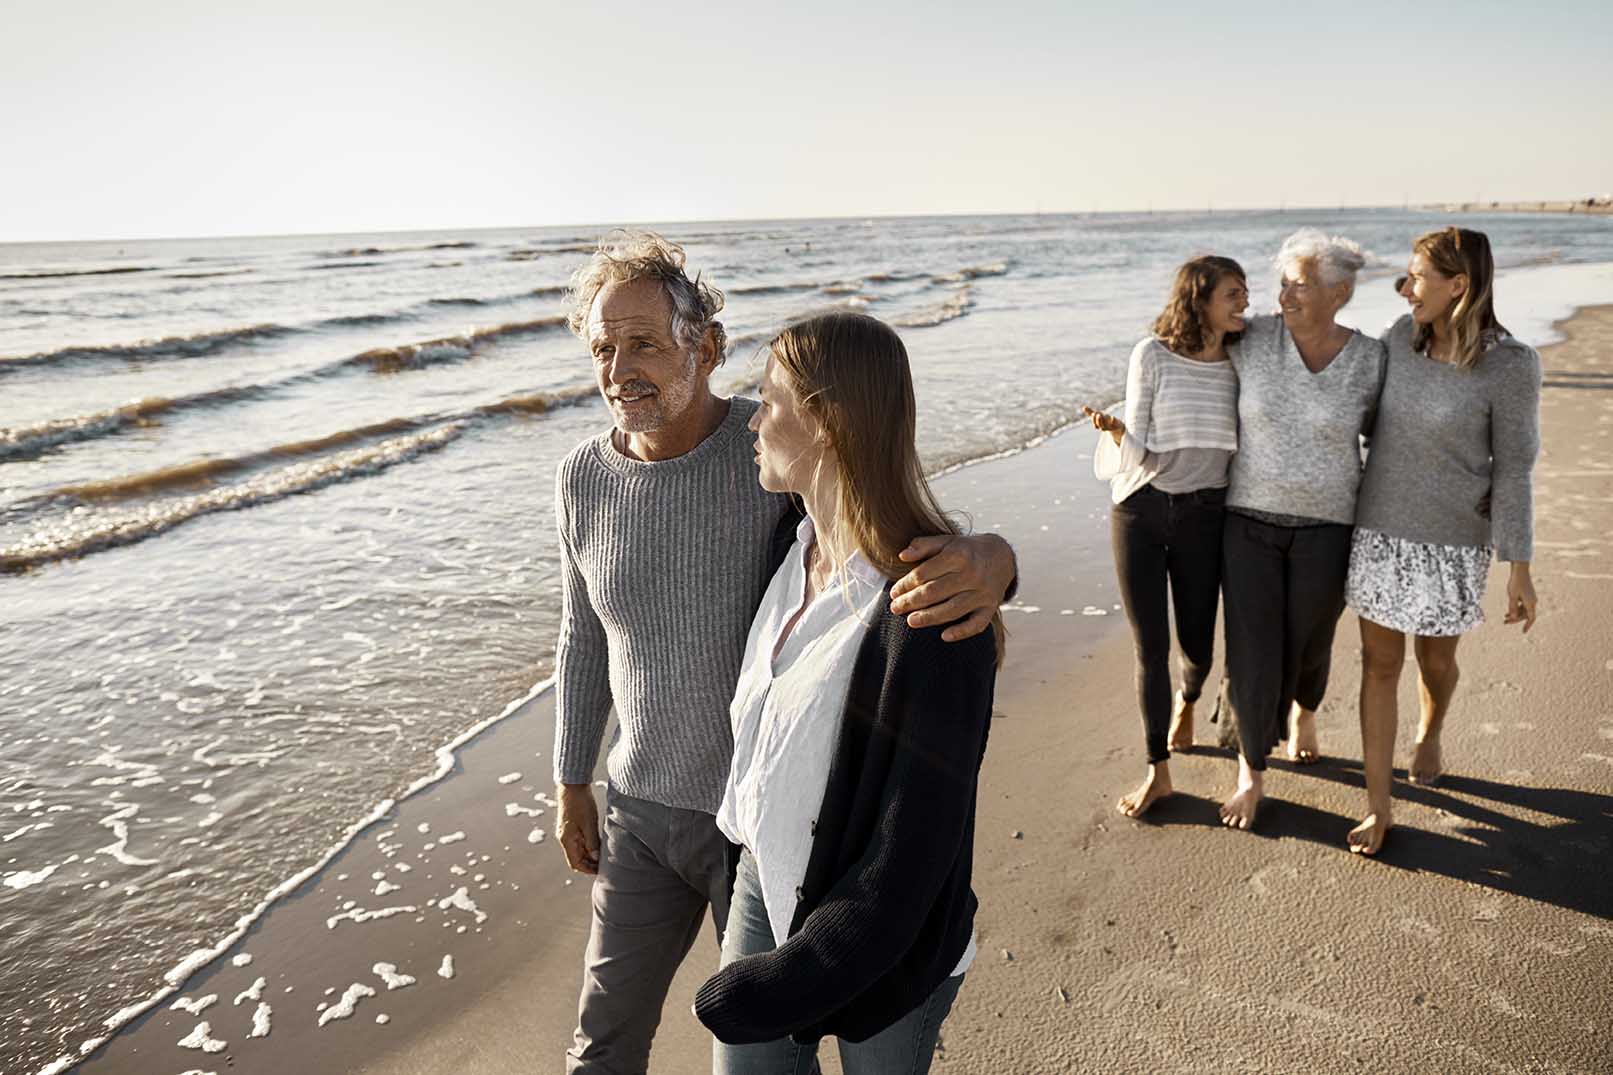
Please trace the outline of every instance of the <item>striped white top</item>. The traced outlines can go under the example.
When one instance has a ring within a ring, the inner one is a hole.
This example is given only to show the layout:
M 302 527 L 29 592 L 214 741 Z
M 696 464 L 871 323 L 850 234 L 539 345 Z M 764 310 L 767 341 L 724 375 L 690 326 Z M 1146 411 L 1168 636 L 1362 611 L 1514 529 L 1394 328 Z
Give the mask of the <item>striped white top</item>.
M 1198 361 L 1177 355 L 1152 335 L 1136 344 L 1129 360 L 1124 418 L 1126 429 L 1118 446 L 1109 434 L 1100 434 L 1094 465 L 1096 475 L 1111 482 L 1114 503 L 1119 503 L 1150 482 L 1166 492 L 1178 493 L 1225 486 L 1228 464 L 1238 445 L 1238 378 L 1230 361 Z

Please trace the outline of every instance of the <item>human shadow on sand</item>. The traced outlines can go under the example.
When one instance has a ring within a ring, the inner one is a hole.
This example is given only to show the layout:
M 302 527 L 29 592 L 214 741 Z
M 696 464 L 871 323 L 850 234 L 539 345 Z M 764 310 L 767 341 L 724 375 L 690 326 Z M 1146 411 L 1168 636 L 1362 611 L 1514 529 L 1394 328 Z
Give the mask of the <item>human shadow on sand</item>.
M 1417 828 L 1399 820 L 1373 861 L 1397 869 L 1442 875 L 1575 911 L 1613 920 L 1613 886 L 1606 881 L 1613 864 L 1613 796 L 1573 789 L 1532 787 L 1460 775 L 1447 775 L 1433 788 L 1408 783 L 1405 769 L 1395 769 L 1395 803 L 1414 803 L 1439 811 L 1451 819 L 1449 832 Z M 1270 839 L 1295 838 L 1321 843 L 1349 855 L 1345 837 L 1360 819 L 1274 796 L 1264 801 L 1252 835 Z M 1155 805 L 1140 821 L 1151 824 L 1221 826 L 1217 802 L 1180 792 Z M 1360 761 L 1325 757 L 1319 763 L 1301 766 L 1273 758 L 1271 768 L 1364 790 L 1364 778 Z M 1236 760 L 1236 753 L 1226 748 L 1198 746 L 1192 755 Z

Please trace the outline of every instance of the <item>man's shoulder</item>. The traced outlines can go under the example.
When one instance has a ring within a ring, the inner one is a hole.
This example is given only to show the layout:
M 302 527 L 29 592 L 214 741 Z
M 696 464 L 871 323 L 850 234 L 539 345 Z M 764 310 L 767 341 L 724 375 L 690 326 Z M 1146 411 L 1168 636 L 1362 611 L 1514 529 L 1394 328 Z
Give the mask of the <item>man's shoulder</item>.
M 570 450 L 557 467 L 557 477 L 559 488 L 569 488 L 585 474 L 604 469 L 600 456 L 601 445 L 610 435 L 610 430 L 588 436 L 578 443 Z

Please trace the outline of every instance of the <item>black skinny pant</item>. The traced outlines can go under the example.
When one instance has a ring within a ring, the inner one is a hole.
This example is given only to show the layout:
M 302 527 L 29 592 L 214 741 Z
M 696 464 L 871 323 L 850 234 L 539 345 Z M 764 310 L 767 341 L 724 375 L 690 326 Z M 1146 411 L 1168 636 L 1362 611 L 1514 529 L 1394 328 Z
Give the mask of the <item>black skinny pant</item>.
M 1353 527 L 1335 524 L 1294 527 L 1275 526 L 1229 510 L 1226 515 L 1223 551 L 1228 698 L 1238 724 L 1241 752 L 1252 770 L 1265 770 L 1268 752 L 1287 734 L 1287 716 L 1294 700 L 1312 711 L 1320 705 L 1326 691 L 1335 628 L 1345 606 L 1344 597 Z
M 1182 694 L 1187 701 L 1197 701 L 1213 660 L 1215 622 L 1220 591 L 1225 489 L 1208 489 L 1182 494 L 1167 494 L 1148 485 L 1111 509 L 1112 543 L 1122 601 L 1133 630 L 1136 658 L 1136 682 L 1150 765 L 1168 759 L 1167 737 L 1172 705 L 1170 662 L 1170 606 L 1174 607 L 1177 639 L 1181 649 Z

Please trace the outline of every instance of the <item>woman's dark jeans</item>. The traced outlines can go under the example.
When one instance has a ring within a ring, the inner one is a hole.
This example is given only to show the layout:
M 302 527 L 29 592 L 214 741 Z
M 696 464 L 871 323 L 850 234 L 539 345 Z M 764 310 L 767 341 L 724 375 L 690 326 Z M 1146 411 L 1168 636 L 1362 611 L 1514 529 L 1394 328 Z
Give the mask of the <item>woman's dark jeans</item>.
M 1252 770 L 1265 770 L 1267 754 L 1287 732 L 1287 715 L 1294 701 L 1313 711 L 1320 705 L 1327 687 L 1335 628 L 1346 604 L 1344 598 L 1353 526 L 1334 524 L 1291 527 L 1273 525 L 1229 510 L 1225 518 L 1224 563 L 1227 695 L 1238 726 L 1241 754 Z
M 1186 701 L 1197 701 L 1212 663 L 1216 617 L 1221 584 L 1225 489 L 1208 489 L 1182 494 L 1168 494 L 1147 485 L 1111 510 L 1112 541 L 1122 601 L 1133 630 L 1136 656 L 1136 683 L 1150 765 L 1168 759 L 1167 735 L 1172 710 L 1170 612 L 1174 608 L 1177 641 L 1181 649 L 1182 694 Z

